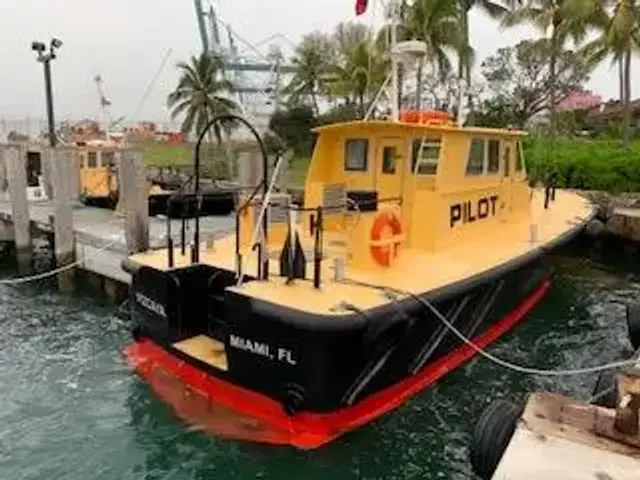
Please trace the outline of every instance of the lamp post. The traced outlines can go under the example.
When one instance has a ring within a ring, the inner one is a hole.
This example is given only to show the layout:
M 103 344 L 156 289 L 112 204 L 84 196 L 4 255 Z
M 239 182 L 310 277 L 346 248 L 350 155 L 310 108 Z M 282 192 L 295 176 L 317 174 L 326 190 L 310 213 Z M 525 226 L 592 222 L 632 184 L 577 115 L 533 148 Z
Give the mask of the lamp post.
M 51 147 L 55 147 L 56 141 L 52 94 L 51 77 L 51 72 L 50 61 L 56 58 L 56 50 L 62 46 L 62 41 L 56 38 L 54 38 L 50 41 L 48 53 L 45 43 L 41 42 L 32 42 L 31 49 L 37 53 L 37 60 L 44 65 L 45 88 L 47 112 L 49 137 Z

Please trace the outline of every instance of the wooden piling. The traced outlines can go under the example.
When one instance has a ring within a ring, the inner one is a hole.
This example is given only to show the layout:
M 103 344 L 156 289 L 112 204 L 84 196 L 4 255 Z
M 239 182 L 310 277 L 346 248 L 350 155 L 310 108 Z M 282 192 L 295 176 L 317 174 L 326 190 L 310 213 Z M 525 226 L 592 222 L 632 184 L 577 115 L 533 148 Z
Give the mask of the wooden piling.
M 14 240 L 16 248 L 16 254 L 19 272 L 23 274 L 31 271 L 32 253 L 32 249 L 30 227 L 30 220 L 27 199 L 26 150 L 21 144 L 9 144 L 2 147 L 6 169 L 12 208 L 12 220 L 14 228 Z
M 51 150 L 47 157 L 49 161 L 49 168 L 51 173 L 54 209 L 54 251 L 57 268 L 74 263 L 73 197 L 74 183 L 74 172 L 73 157 L 71 149 L 62 147 Z M 57 275 L 59 290 L 66 293 L 73 291 L 74 270 L 70 268 L 61 272 Z
M 125 221 L 125 237 L 128 253 L 134 253 L 148 250 L 149 246 L 148 196 L 144 158 L 141 151 L 127 149 L 122 152 L 118 167 L 119 185 L 119 194 L 124 207 Z

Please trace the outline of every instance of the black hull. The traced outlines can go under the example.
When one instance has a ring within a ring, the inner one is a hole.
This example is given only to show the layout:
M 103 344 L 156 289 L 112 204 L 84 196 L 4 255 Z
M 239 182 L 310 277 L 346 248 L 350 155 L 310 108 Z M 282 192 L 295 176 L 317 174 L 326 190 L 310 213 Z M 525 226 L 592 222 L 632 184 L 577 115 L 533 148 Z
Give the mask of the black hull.
M 410 298 L 359 314 L 346 313 L 343 317 L 332 317 L 331 321 L 225 291 L 225 287 L 234 283 L 234 273 L 203 265 L 196 265 L 166 273 L 142 267 L 134 274 L 132 290 L 137 339 L 148 338 L 171 354 L 216 378 L 279 402 L 289 415 L 302 411 L 313 413 L 329 413 L 355 404 L 427 369 L 436 362 L 462 346 L 463 342 L 420 302 Z M 539 250 L 536 254 L 464 282 L 423 296 L 441 312 L 467 337 L 477 337 L 488 331 L 534 293 L 552 274 L 552 268 Z M 225 343 L 229 368 L 224 372 L 174 349 L 170 344 L 200 334 L 206 334 Z M 156 314 L 147 302 L 144 307 L 136 293 L 152 300 Z
M 194 194 L 189 194 L 182 196 L 176 195 L 169 204 L 169 199 L 172 194 L 162 194 L 150 195 L 148 199 L 148 212 L 149 216 L 164 215 L 173 218 L 180 218 L 191 219 L 195 217 L 197 201 Z M 206 216 L 217 215 L 224 216 L 228 215 L 234 211 L 236 207 L 236 200 L 233 192 L 221 191 L 217 192 L 206 192 L 201 195 L 201 202 L 199 212 L 199 216 Z M 115 209 L 118 202 L 118 196 L 110 196 L 106 197 L 84 197 L 82 201 L 85 205 L 108 209 Z

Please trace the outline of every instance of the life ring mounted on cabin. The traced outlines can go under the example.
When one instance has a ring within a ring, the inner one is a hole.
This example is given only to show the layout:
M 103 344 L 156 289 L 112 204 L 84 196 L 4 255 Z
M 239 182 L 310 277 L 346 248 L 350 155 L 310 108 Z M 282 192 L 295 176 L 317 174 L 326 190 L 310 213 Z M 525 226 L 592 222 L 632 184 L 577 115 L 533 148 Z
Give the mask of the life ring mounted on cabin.
M 386 210 L 379 213 L 373 223 L 370 236 L 370 248 L 371 254 L 375 261 L 380 265 L 386 267 L 390 266 L 393 260 L 397 258 L 399 252 L 399 248 L 404 238 L 404 234 L 401 222 L 399 216 L 392 210 Z
M 423 110 L 406 110 L 399 113 L 399 121 L 410 123 L 416 123 L 426 125 L 453 125 L 454 119 L 452 115 L 447 112 L 433 109 L 427 109 Z

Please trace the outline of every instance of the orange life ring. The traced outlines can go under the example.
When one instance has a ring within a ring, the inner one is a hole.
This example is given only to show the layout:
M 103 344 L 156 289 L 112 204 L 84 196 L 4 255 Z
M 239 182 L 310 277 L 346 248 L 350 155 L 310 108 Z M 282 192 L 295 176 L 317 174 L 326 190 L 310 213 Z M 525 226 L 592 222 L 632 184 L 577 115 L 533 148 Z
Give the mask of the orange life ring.
M 392 260 L 398 257 L 399 247 L 404 237 L 401 221 L 393 211 L 389 210 L 380 213 L 374 221 L 371 231 L 370 250 L 372 256 L 377 263 L 385 267 L 390 265 Z
M 453 124 L 453 117 L 447 112 L 436 110 L 407 110 L 400 112 L 399 117 L 400 121 L 411 123 L 430 124 Z

